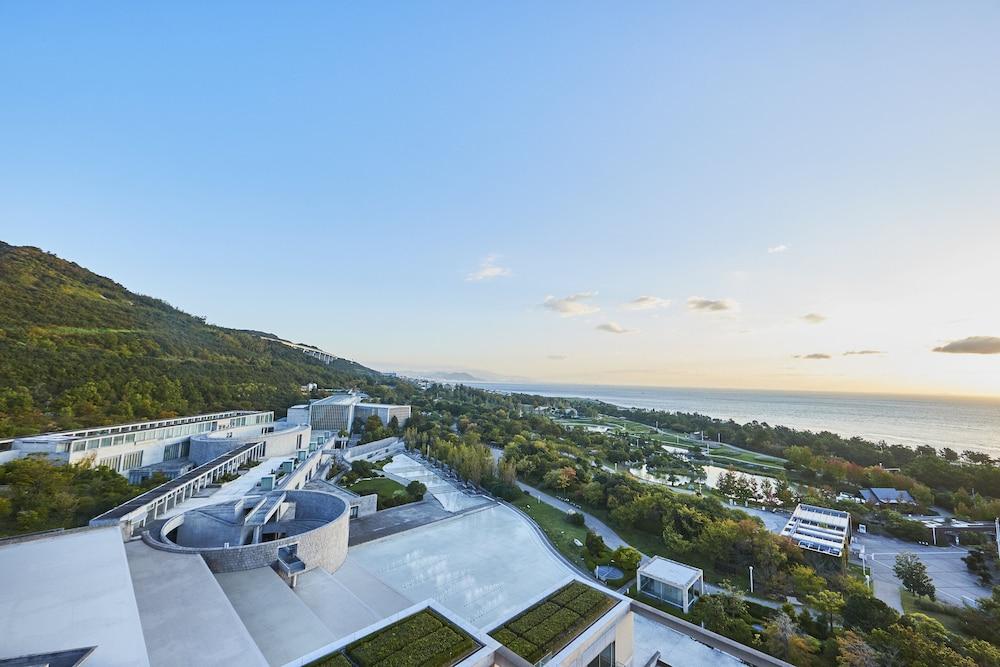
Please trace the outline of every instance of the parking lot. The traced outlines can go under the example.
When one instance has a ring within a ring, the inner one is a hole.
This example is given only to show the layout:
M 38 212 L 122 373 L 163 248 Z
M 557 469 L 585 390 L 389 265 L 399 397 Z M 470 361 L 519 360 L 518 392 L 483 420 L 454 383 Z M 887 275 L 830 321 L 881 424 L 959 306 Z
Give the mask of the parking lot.
M 990 594 L 990 590 L 979 584 L 977 578 L 970 573 L 962 559 L 969 551 L 960 547 L 932 547 L 919 545 L 884 536 L 856 534 L 851 550 L 864 544 L 866 563 L 870 567 L 876 596 L 898 610 L 902 610 L 899 598 L 899 581 L 892 571 L 897 553 L 909 552 L 917 555 L 926 566 L 935 586 L 938 599 L 945 603 L 960 606 Z

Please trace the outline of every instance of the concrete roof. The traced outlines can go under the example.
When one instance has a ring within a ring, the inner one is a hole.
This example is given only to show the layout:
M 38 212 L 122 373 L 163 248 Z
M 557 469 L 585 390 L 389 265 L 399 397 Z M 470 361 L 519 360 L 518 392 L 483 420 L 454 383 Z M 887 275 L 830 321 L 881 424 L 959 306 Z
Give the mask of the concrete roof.
M 346 562 L 332 574 L 320 567 L 300 575 L 294 592 L 327 627 L 338 640 L 405 609 L 413 603 L 356 564 L 349 556 Z
M 336 639 L 333 633 L 271 568 L 266 567 L 245 571 L 214 574 L 245 626 L 270 665 L 283 665 L 330 643 Z
M 649 562 L 638 569 L 641 574 L 679 588 L 686 588 L 698 580 L 702 575 L 702 570 L 668 559 L 655 555 Z
M 88 667 L 149 665 L 143 633 L 120 530 L 115 527 L 76 530 L 12 540 L 0 544 L 0 626 L 3 630 L 3 639 L 0 643 L 0 658 L 95 646 L 95 650 L 87 662 Z
M 147 644 L 150 663 L 153 667 L 204 664 L 237 664 L 251 666 L 267 665 L 266 661 L 226 596 L 201 557 L 196 554 L 177 554 L 157 550 L 140 541 L 131 541 L 125 546 L 140 617 Z

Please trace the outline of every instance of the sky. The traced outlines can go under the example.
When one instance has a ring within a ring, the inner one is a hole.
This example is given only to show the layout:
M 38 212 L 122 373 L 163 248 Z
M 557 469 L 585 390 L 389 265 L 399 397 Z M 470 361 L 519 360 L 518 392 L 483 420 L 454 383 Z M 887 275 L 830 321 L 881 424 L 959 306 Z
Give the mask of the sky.
M 42 248 L 220 325 L 265 330 L 385 370 L 452 370 L 552 382 L 1000 396 L 1000 2 L 682 3 L 515 2 L 390 3 L 0 3 L 0 240 Z

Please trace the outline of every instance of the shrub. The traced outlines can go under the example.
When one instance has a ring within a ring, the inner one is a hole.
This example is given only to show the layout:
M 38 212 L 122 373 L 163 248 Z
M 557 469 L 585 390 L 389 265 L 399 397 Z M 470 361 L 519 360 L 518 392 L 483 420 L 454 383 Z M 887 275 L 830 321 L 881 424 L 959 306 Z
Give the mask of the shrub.
M 571 511 L 565 514 L 565 519 L 569 524 L 579 526 L 585 526 L 585 519 L 582 513 Z
M 421 499 L 423 498 L 427 490 L 427 486 L 418 481 L 414 480 L 409 483 L 406 487 L 407 493 L 414 498 Z

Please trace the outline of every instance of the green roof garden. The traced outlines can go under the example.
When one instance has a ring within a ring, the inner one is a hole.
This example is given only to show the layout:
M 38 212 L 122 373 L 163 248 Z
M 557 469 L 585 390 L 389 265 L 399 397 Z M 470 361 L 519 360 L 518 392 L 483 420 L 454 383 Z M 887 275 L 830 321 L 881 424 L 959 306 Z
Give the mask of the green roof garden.
M 492 637 L 528 661 L 534 663 L 561 650 L 616 604 L 615 598 L 580 582 L 574 581 L 555 592 L 505 623 L 490 633 Z
M 350 644 L 345 648 L 310 663 L 309 667 L 451 667 L 479 649 L 481 645 L 463 630 L 433 610 L 428 608 L 414 614 L 374 632 Z

